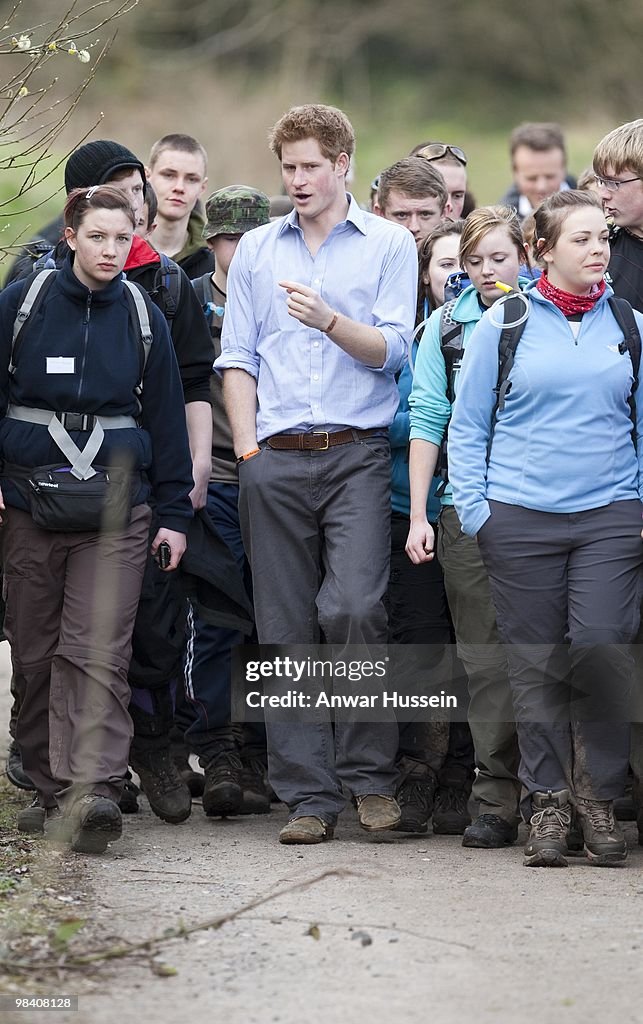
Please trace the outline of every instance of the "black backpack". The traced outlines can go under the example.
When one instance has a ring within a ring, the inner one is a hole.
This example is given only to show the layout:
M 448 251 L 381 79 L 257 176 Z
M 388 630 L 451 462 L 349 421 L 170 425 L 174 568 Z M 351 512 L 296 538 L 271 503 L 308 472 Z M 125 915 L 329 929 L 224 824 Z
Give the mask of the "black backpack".
M 156 272 L 152 288 L 148 294 L 159 307 L 172 331 L 172 322 L 177 312 L 181 295 L 182 277 L 180 267 L 164 253 L 160 252 L 160 266 Z
M 632 438 L 636 448 L 637 443 L 635 394 L 638 384 L 641 355 L 641 338 L 630 303 L 625 299 L 611 295 L 608 300 L 612 313 L 625 338 L 618 346 L 621 354 L 629 353 L 633 368 L 633 385 L 628 401 L 632 423 Z M 464 349 L 463 344 L 464 324 L 453 319 L 452 315 L 457 299 L 453 299 L 441 306 L 440 323 L 440 343 L 447 375 L 447 397 L 452 405 L 455 399 L 455 379 L 460 368 Z M 498 353 L 498 375 L 495 390 L 496 400 L 492 415 L 491 430 L 488 447 L 490 451 L 497 414 L 503 411 L 506 397 L 511 389 L 510 374 L 514 364 L 515 354 L 527 320 L 515 326 L 504 327 L 499 338 Z M 437 493 L 442 494 L 448 480 L 447 435 L 446 430 L 439 452 L 435 475 L 443 479 Z M 521 298 L 509 296 L 504 303 L 504 322 L 511 324 L 518 320 L 524 310 L 524 304 Z

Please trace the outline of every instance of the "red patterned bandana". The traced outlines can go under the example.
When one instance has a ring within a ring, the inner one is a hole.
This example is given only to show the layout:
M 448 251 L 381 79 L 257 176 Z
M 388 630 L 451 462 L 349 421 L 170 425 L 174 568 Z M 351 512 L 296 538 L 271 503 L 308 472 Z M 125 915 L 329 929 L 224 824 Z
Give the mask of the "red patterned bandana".
M 544 272 L 539 279 L 536 286 L 543 296 L 555 304 L 566 317 L 586 312 L 592 309 L 599 298 L 603 295 L 606 285 L 604 280 L 597 284 L 593 285 L 589 295 L 577 295 L 558 288 L 551 283 Z

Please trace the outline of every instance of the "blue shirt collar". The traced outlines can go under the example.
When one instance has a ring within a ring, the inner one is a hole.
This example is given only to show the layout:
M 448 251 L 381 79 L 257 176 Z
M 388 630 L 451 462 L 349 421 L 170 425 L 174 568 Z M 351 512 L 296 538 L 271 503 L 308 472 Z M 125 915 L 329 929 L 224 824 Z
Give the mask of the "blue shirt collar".
M 347 192 L 346 196 L 349 201 L 349 208 L 345 220 L 338 223 L 341 224 L 351 223 L 365 236 L 367 233 L 366 216 L 364 211 L 362 210 L 352 194 Z M 288 229 L 293 228 L 301 232 L 297 211 L 293 210 L 284 218 L 278 232 L 278 236 L 282 234 Z

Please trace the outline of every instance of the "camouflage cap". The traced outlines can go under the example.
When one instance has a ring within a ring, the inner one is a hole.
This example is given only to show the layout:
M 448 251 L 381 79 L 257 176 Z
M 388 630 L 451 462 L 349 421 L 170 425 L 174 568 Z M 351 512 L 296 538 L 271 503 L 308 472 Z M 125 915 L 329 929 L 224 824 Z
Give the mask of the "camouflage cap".
M 268 196 L 256 189 L 243 185 L 234 185 L 217 190 L 206 201 L 206 224 L 203 230 L 203 237 L 208 239 L 219 234 L 242 234 L 252 229 L 268 223 L 270 219 L 269 213 L 270 203 Z

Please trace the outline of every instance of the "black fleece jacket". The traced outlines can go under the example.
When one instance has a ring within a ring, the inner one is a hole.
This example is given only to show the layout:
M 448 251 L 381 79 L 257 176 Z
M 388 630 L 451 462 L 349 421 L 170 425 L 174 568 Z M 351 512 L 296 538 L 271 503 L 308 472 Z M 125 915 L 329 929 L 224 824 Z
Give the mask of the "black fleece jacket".
M 609 281 L 616 295 L 627 299 L 636 311 L 643 312 L 643 240 L 629 233 L 625 228 L 615 227 L 610 230 L 610 244 L 611 254 L 608 269 Z
M 176 261 L 190 280 L 194 279 L 201 276 L 206 273 L 212 273 L 214 270 L 214 257 L 210 250 L 206 247 L 201 247 L 197 250 L 190 253 L 181 259 Z
M 141 374 L 141 342 L 138 322 L 133 321 L 123 282 L 119 276 L 101 290 L 91 292 L 73 273 L 71 258 L 67 257 L 41 302 L 23 328 L 14 351 L 15 373 L 9 375 L 14 321 L 25 290 L 25 282 L 16 282 L 0 293 L 0 456 L 5 462 L 28 468 L 66 461 L 45 426 L 5 417 L 8 403 L 61 412 L 138 416 L 139 406 L 135 392 Z M 166 322 L 158 310 L 150 304 L 153 340 L 143 376 L 141 427 L 108 430 L 93 464 L 102 466 L 127 464 L 146 473 L 134 503 L 145 502 L 152 492 L 162 527 L 186 532 L 193 511 L 188 497 L 193 484 L 182 391 L 177 365 Z M 2 474 L 2 489 L 7 504 L 26 509 L 26 504 L 13 482 Z M 49 372 L 48 359 L 63 356 L 72 361 L 72 372 Z M 83 450 L 90 432 L 69 432 L 73 440 Z
M 160 255 L 145 241 L 135 235 L 125 269 L 127 278 L 141 286 L 150 296 L 168 322 L 180 372 L 185 404 L 197 401 L 210 402 L 210 377 L 212 373 L 212 348 L 209 329 L 205 316 L 188 278 L 182 270 L 178 271 L 182 276 L 178 306 L 173 317 L 166 317 L 167 296 L 160 284 Z M 49 244 L 49 239 L 61 237 L 58 222 L 53 222 L 48 236 L 43 233 L 43 239 L 32 242 L 31 255 L 23 255 L 12 268 L 11 281 L 21 280 L 31 275 L 33 271 L 34 259 L 53 249 L 53 260 L 56 266 L 62 266 L 70 251 L 64 239 Z

